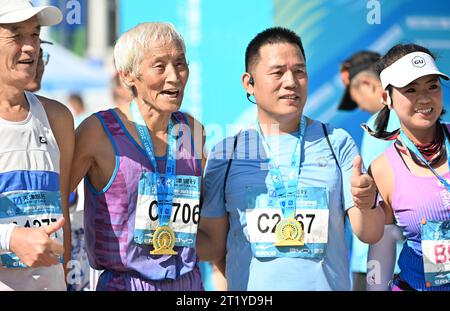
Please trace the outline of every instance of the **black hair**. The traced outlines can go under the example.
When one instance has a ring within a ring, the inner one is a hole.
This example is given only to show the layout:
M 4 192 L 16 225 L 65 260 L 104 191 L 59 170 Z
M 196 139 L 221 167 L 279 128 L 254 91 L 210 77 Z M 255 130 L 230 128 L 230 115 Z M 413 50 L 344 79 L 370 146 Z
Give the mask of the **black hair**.
M 375 68 L 379 75 L 383 70 L 391 65 L 404 56 L 411 53 L 416 52 L 423 52 L 430 55 L 433 59 L 437 59 L 431 51 L 424 47 L 416 44 L 397 44 L 390 49 L 380 60 L 375 67 Z M 398 129 L 392 132 L 386 132 L 387 126 L 389 121 L 390 111 L 387 105 L 382 108 L 377 117 L 375 121 L 375 132 L 368 132 L 373 136 L 382 139 L 388 139 L 394 136 L 400 130 Z M 389 84 L 386 89 L 392 101 L 393 87 Z M 441 115 L 445 113 L 444 109 Z
M 256 64 L 259 59 L 259 55 L 261 47 L 267 44 L 286 43 L 297 45 L 300 49 L 306 63 L 306 58 L 302 42 L 300 37 L 294 32 L 286 28 L 280 27 L 272 27 L 267 29 L 266 29 L 258 34 L 251 40 L 246 49 L 245 58 L 245 64 L 246 72 L 249 72 L 250 68 Z
M 80 94 L 76 93 L 74 93 L 69 95 L 69 101 L 74 101 L 78 102 L 80 106 L 84 108 L 84 102 Z
M 366 71 L 373 72 L 376 76 L 378 73 L 376 67 L 376 63 L 381 59 L 381 55 L 379 53 L 370 51 L 361 51 L 352 55 L 345 63 L 347 67 L 349 74 L 349 79 L 350 81 L 357 75 L 361 72 Z

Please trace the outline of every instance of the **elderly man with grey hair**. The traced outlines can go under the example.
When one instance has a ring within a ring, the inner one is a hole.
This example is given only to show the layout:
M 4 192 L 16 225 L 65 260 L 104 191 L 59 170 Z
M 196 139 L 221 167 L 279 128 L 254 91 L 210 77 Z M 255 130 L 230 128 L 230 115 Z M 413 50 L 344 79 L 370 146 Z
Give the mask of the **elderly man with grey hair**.
M 66 290 L 62 255 L 66 263 L 70 258 L 70 223 L 67 204 L 70 169 L 74 145 L 73 119 L 68 109 L 60 103 L 28 92 L 28 87 L 35 77 L 39 60 L 41 26 L 49 26 L 57 24 L 62 20 L 62 14 L 58 8 L 52 6 L 40 7 L 33 7 L 29 0 L 0 0 L 0 173 L 0 290 Z
M 155 291 L 160 290 L 203 290 L 195 247 L 199 210 L 202 164 L 203 137 L 201 124 L 179 111 L 189 74 L 183 39 L 171 25 L 166 23 L 143 23 L 123 34 L 116 44 L 114 52 L 115 62 L 121 81 L 134 94 L 131 103 L 122 107 L 99 112 L 86 119 L 76 130 L 76 144 L 71 185 L 73 190 L 85 176 L 85 204 L 84 211 L 86 247 L 90 264 L 93 268 L 104 270 L 99 279 L 97 290 Z M 200 130 L 200 135 L 193 135 L 195 129 Z

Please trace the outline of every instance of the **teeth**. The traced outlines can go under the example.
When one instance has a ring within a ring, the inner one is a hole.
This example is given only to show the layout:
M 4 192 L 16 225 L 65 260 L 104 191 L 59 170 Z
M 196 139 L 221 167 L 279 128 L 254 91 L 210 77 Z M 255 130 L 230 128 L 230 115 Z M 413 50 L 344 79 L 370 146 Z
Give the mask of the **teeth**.
M 178 97 L 179 92 L 178 91 L 172 92 L 167 91 L 163 91 L 162 93 L 161 91 L 162 95 L 172 98 Z
M 432 108 L 427 108 L 429 109 L 416 109 L 415 112 L 418 113 L 430 113 L 432 110 Z
M 178 94 L 178 91 L 163 91 L 162 93 L 170 95 L 174 95 Z

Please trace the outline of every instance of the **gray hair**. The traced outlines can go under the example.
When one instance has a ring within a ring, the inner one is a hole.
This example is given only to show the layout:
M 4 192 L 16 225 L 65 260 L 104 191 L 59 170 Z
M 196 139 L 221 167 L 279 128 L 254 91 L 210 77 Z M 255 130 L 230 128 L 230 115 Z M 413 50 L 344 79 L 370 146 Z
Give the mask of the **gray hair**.
M 174 44 L 179 46 L 183 50 L 184 54 L 186 50 L 184 40 L 171 23 L 157 22 L 149 22 L 145 23 L 142 23 L 122 34 L 115 44 L 114 51 L 114 60 L 117 71 L 127 73 L 132 73 L 137 77 L 139 77 L 139 67 L 142 61 L 143 61 L 144 53 L 162 44 Z M 126 86 L 131 89 L 127 84 Z
M 361 83 L 361 79 L 363 76 L 372 78 L 376 80 L 381 82 L 378 73 L 377 73 L 372 70 L 365 70 L 363 71 L 362 71 L 357 74 L 352 78 L 350 83 L 350 87 L 354 87 L 358 88 Z

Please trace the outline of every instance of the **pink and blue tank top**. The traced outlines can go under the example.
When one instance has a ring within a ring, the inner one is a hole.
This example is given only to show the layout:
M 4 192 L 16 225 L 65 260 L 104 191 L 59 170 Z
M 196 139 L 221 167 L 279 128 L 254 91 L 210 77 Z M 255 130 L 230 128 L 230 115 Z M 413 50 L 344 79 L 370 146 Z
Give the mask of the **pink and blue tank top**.
M 416 290 L 431 291 L 446 291 L 450 290 L 450 284 L 438 286 L 427 286 L 425 278 L 422 244 L 421 228 L 423 221 L 444 221 L 449 219 L 450 213 L 450 195 L 446 189 L 435 176 L 423 177 L 413 175 L 406 166 L 394 145 L 392 145 L 384 153 L 390 163 L 394 176 L 394 187 L 392 201 L 392 205 L 394 216 L 398 226 L 403 229 L 404 234 L 406 241 L 401 252 L 398 262 L 400 270 L 400 278 Z M 446 180 L 450 180 L 450 171 L 442 175 Z
M 129 133 L 113 109 L 96 113 L 114 147 L 116 164 L 114 172 L 109 182 L 101 191 L 97 192 L 86 178 L 85 183 L 85 234 L 87 251 L 90 264 L 95 269 L 102 269 L 119 273 L 125 273 L 133 277 L 154 281 L 175 280 L 192 271 L 198 269 L 196 265 L 198 261 L 194 247 L 174 246 L 179 255 L 150 255 L 151 245 L 135 243 L 134 236 L 139 178 L 145 172 L 154 172 L 155 168 L 151 164 L 143 149 Z M 191 144 L 180 144 L 177 156 L 176 175 L 201 176 L 201 162 L 195 154 L 192 136 L 187 136 L 191 139 Z M 191 135 L 186 117 L 180 112 L 176 112 L 172 116 L 177 123 L 187 125 L 182 127 L 182 135 Z M 165 159 L 156 157 L 158 167 L 164 170 L 165 166 Z M 159 169 L 160 174 L 165 173 Z

